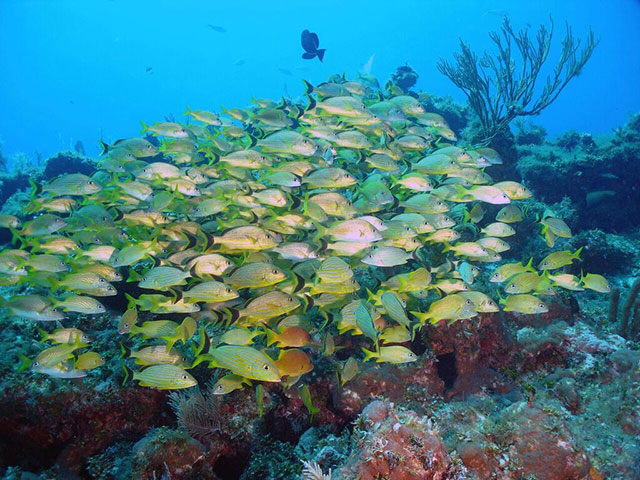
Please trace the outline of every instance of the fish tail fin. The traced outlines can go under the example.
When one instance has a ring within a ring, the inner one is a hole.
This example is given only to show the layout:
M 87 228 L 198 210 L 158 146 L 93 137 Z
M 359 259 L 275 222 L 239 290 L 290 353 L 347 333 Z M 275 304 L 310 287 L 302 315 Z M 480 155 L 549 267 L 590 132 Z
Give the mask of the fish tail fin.
M 165 350 L 167 353 L 170 352 L 176 342 L 180 339 L 180 336 L 181 335 L 177 334 L 172 336 L 161 337 L 161 339 L 166 341 L 166 345 Z
M 17 372 L 19 373 L 28 369 L 32 367 L 33 361 L 24 355 L 22 354 L 18 354 L 18 355 L 20 362 L 18 366 Z
M 201 363 L 207 361 L 211 362 L 212 364 L 214 363 L 214 359 L 211 354 L 207 353 L 201 353 L 194 358 L 194 362 L 190 368 L 194 368 L 195 367 Z
M 316 51 L 317 56 L 322 63 L 325 53 L 326 49 L 320 49 Z
M 367 298 L 367 302 L 370 302 L 375 304 L 379 303 L 380 299 L 377 295 L 373 293 L 370 289 L 366 288 Z
M 131 337 L 141 333 L 141 328 L 137 325 L 134 324 L 129 327 L 129 337 Z
M 468 190 L 463 187 L 460 185 L 455 184 L 453 185 L 457 192 L 455 196 L 455 200 L 462 200 L 464 197 L 468 195 Z
M 304 287 L 306 283 L 303 277 L 302 277 L 298 274 L 294 272 L 293 271 L 293 275 L 294 279 L 293 278 L 294 286 L 293 293 L 296 293 L 300 291 Z
M 305 90 L 304 95 L 309 96 L 314 90 L 314 88 L 311 83 L 304 79 L 302 80 L 305 87 Z
M 142 275 L 134 270 L 133 269 L 129 269 L 129 276 L 126 281 L 129 282 L 138 282 L 142 279 Z
M 125 292 L 125 296 L 128 301 L 128 305 L 127 309 L 134 309 L 137 307 L 138 303 L 137 299 L 131 296 L 130 294 L 126 293 Z
M 35 182 L 32 178 L 29 178 L 29 182 L 33 189 L 30 194 L 30 198 L 29 196 L 30 201 L 34 201 L 36 197 L 42 193 L 43 189 L 43 188 L 42 184 L 39 184 Z
M 11 239 L 12 244 L 17 244 L 19 245 L 19 249 L 24 249 L 26 245 L 26 241 L 24 237 L 21 236 L 19 231 L 14 228 L 9 228 L 10 231 L 12 235 L 12 241 Z M 31 251 L 37 251 L 34 246 Z
M 498 297 L 500 306 L 501 305 L 506 305 L 506 299 L 501 296 L 499 290 L 496 290 L 496 294 Z
M 323 238 L 326 234 L 326 228 L 322 225 L 319 223 L 313 222 L 314 225 L 316 229 L 316 233 L 311 240 L 315 243 L 319 243 Z
M 101 150 L 100 156 L 104 155 L 107 153 L 108 153 L 110 146 L 102 140 L 100 138 L 99 143 Z
M 38 328 L 38 330 L 42 337 L 39 343 L 43 343 L 44 342 L 48 339 L 49 335 L 50 334 L 42 329 Z
M 320 309 L 319 314 L 323 319 L 323 321 L 319 329 L 321 332 L 328 325 L 334 322 L 334 319 L 333 314 Z
M 126 366 L 126 365 L 123 361 L 121 365 L 124 373 L 124 375 L 122 385 L 123 386 L 127 385 L 126 384 L 130 379 L 133 380 L 135 379 L 135 373 L 133 370 Z
M 186 105 L 186 109 L 184 113 L 185 116 L 187 116 L 191 114 L 192 112 L 188 105 Z
M 122 343 L 120 343 L 120 352 L 121 352 L 118 358 L 118 359 L 122 359 L 126 357 L 131 357 L 131 348 L 127 346 Z
M 379 354 L 376 352 L 365 349 L 367 348 L 362 347 L 362 350 L 364 354 L 364 358 L 363 361 L 365 362 L 378 357 Z
M 211 341 L 205 328 L 201 325 L 199 334 L 200 338 L 200 342 L 196 348 L 195 347 L 194 353 L 196 357 L 200 356 L 203 352 L 207 353 L 211 345 Z
M 430 318 L 430 315 L 428 313 L 415 311 L 410 311 L 411 314 L 416 317 L 419 321 L 423 323 L 428 319 Z
M 447 242 L 442 242 L 444 243 L 444 247 L 442 251 L 442 253 L 445 253 L 452 250 L 452 246 Z
M 572 254 L 572 258 L 575 259 L 582 261 L 581 260 L 580 253 L 581 253 L 584 247 L 581 247 Z
M 265 327 L 266 338 L 266 342 L 267 346 L 271 346 L 273 344 L 277 342 L 277 333 L 270 329 Z
M 304 312 L 307 312 L 312 309 L 314 305 L 314 301 L 312 297 L 309 295 L 305 293 L 301 298 Z
M 143 134 L 149 131 L 149 125 L 148 125 L 143 121 L 141 119 L 140 123 L 142 127 L 141 134 Z
M 309 102 L 307 106 L 305 107 L 304 108 L 304 112 L 310 111 L 316 108 L 317 103 L 315 99 L 308 94 L 304 95 L 306 96 Z
M 535 269 L 532 265 L 533 261 L 533 257 L 530 257 L 530 258 L 528 262 L 525 266 L 525 268 L 530 268 L 535 270 Z
M 225 324 L 228 326 L 234 323 L 239 317 L 240 319 L 240 312 L 238 309 L 232 308 L 226 308 L 226 307 L 221 309 L 221 311 L 224 315 L 223 314 Z
M 463 215 L 463 222 L 464 224 L 472 222 L 471 221 L 471 216 L 469 211 L 465 208 Z

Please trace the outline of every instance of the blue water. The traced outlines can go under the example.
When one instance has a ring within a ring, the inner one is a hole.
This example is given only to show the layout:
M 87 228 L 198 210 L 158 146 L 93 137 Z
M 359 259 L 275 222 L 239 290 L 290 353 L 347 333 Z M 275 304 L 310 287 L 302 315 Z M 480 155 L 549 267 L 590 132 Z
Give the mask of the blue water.
M 373 72 L 383 83 L 398 66 L 407 62 L 421 75 L 416 88 L 464 101 L 462 93 L 435 69 L 439 56 L 451 59 L 461 37 L 479 51 L 490 45 L 487 32 L 499 27 L 502 15 L 509 15 L 515 27 L 537 26 L 552 14 L 556 25 L 555 44 L 549 60 L 555 59 L 566 20 L 573 26 L 576 37 L 584 37 L 590 25 L 602 39 L 582 75 L 570 83 L 558 100 L 535 121 L 545 126 L 552 136 L 568 129 L 604 134 L 626 121 L 628 115 L 640 109 L 640 89 L 636 88 L 640 73 L 640 4 L 637 0 L 595 1 L 411 1 L 407 2 L 345 1 L 302 2 L 296 1 L 223 1 L 30 0 L 0 0 L 0 134 L 6 156 L 19 152 L 48 155 L 82 140 L 89 154 L 97 154 L 97 140 L 133 136 L 140 130 L 139 120 L 154 123 L 170 113 L 181 119 L 185 106 L 217 110 L 221 106 L 245 106 L 254 96 L 275 98 L 284 94 L 295 96 L 302 92 L 302 77 L 317 84 L 338 71 L 354 76 L 374 53 Z M 306 28 L 317 32 L 327 53 L 324 62 L 301 60 L 300 32 Z M 225 28 L 224 34 L 210 28 L 209 24 Z

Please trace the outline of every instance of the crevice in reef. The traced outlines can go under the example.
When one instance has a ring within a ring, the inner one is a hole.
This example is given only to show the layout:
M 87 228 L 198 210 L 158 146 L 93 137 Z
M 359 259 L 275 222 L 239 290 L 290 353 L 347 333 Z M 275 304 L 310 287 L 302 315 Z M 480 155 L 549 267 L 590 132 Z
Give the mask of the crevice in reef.
M 458 375 L 456 367 L 456 357 L 455 352 L 452 352 L 436 356 L 437 362 L 436 364 L 438 375 L 443 381 L 445 385 L 445 389 L 447 390 L 453 387 Z

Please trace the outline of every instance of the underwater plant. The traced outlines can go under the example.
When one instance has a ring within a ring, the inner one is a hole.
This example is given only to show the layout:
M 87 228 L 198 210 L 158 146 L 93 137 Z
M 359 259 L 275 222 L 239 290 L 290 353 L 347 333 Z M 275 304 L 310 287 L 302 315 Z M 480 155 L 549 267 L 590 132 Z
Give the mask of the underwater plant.
M 495 136 L 504 131 L 515 118 L 537 115 L 552 103 L 571 80 L 579 75 L 599 42 L 594 33 L 590 30 L 583 48 L 579 51 L 582 40 L 573 38 L 571 27 L 567 24 L 560 55 L 551 75 L 547 77 L 544 87 L 535 100 L 537 82 L 550 51 L 554 27 L 553 18 L 549 30 L 544 24 L 539 27 L 535 41 L 531 39 L 527 28 L 514 32 L 508 19 L 505 15 L 500 32 L 491 32 L 490 37 L 498 50 L 494 53 L 484 52 L 481 58 L 460 38 L 460 53 L 454 53 L 455 65 L 442 58 L 437 63 L 437 69 L 464 92 L 470 105 L 478 117 L 481 125 L 484 143 L 489 143 Z

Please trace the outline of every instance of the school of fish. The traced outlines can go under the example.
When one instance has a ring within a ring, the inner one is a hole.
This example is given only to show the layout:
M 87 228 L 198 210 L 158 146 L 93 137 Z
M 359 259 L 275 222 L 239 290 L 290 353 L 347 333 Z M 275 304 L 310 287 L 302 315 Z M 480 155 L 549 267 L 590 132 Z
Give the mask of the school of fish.
M 128 308 L 112 331 L 122 339 L 121 362 L 126 375 L 143 386 L 161 389 L 185 389 L 198 383 L 188 370 L 204 363 L 218 372 L 213 392 L 221 395 L 258 382 L 280 382 L 288 387 L 313 370 L 316 358 L 328 356 L 343 384 L 356 376 L 359 362 L 371 360 L 401 364 L 418 360 L 409 347 L 418 330 L 501 310 L 531 315 L 548 311 L 546 298 L 560 290 L 609 292 L 608 280 L 595 273 L 576 275 L 565 271 L 581 253 L 555 250 L 536 264 L 502 260 L 517 226 L 527 215 L 517 204 L 532 193 L 519 182 L 493 180 L 487 170 L 503 161 L 494 149 L 456 147 L 457 137 L 442 116 L 427 111 L 417 98 L 393 89 L 382 92 L 364 79 L 355 82 L 336 76 L 315 87 L 306 82 L 303 101 L 255 99 L 250 107 L 213 112 L 187 109 L 187 123 L 162 122 L 143 126 L 144 137 L 127 138 L 106 145 L 94 175 L 67 174 L 35 187 L 23 217 L 0 215 L 0 227 L 13 231 L 13 245 L 0 251 L 0 284 L 25 286 L 25 293 L 1 300 L 10 315 L 41 323 L 43 349 L 33 358 L 21 356 L 21 368 L 60 378 L 79 378 L 104 364 L 103 352 L 92 351 L 92 335 L 73 326 L 79 316 L 105 315 L 102 297 L 120 296 Z M 541 234 L 551 248 L 558 238 L 571 238 L 571 229 L 550 211 L 538 220 Z M 335 356 L 345 336 L 356 336 L 357 349 L 342 363 Z M 473 285 L 494 283 L 503 289 L 497 301 Z

